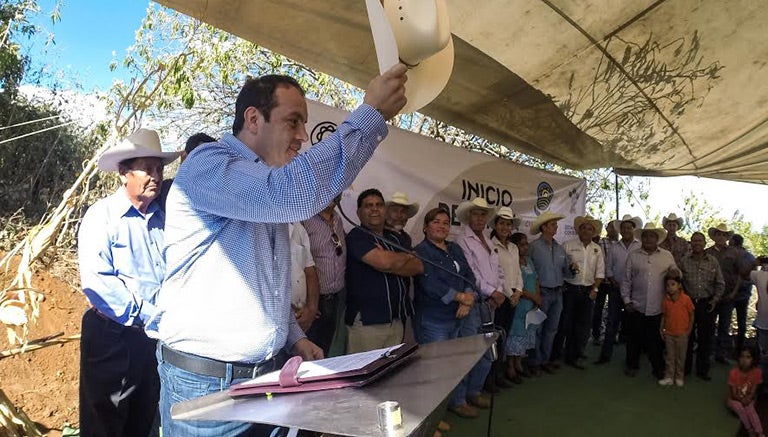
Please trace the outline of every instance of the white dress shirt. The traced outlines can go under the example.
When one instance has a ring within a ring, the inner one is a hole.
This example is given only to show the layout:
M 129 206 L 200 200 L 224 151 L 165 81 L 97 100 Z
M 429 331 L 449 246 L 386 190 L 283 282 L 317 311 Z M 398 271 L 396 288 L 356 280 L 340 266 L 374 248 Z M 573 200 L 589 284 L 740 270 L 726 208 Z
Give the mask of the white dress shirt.
M 315 265 L 310 249 L 310 242 L 308 234 L 304 227 L 300 224 L 289 223 L 289 231 L 291 258 L 292 305 L 297 308 L 302 308 L 306 305 L 307 293 L 305 269 Z
M 577 238 L 568 241 L 563 244 L 564 249 L 568 258 L 568 265 L 578 264 L 578 272 L 574 273 L 572 278 L 566 278 L 565 281 L 573 285 L 584 286 L 592 286 L 598 278 L 605 279 L 605 261 L 603 252 L 599 245 L 591 241 L 586 246 Z
M 507 297 L 511 296 L 513 290 L 523 290 L 522 272 L 520 267 L 518 247 L 509 240 L 506 247 L 494 236 L 491 240 L 494 249 L 498 250 L 499 258 L 499 262 L 504 272 L 505 284 L 503 292 Z
M 621 285 L 621 295 L 625 304 L 631 302 L 636 310 L 647 316 L 659 315 L 662 311 L 662 304 L 665 293 L 664 278 L 670 268 L 678 269 L 671 253 L 664 249 L 658 248 L 653 252 L 649 253 L 641 248 L 630 253 L 627 259 L 625 275 Z

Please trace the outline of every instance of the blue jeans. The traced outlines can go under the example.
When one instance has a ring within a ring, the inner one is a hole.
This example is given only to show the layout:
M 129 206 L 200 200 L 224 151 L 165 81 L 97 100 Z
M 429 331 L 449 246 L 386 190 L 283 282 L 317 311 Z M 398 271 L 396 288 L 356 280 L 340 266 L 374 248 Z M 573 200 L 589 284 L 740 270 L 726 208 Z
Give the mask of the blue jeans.
M 609 291 L 608 294 L 608 315 L 606 325 L 605 335 L 601 350 L 600 358 L 605 359 L 611 359 L 616 338 L 622 317 L 622 313 L 624 305 L 621 296 L 619 288 L 608 284 Z
M 420 344 L 424 344 L 480 334 L 481 319 L 477 303 L 465 318 L 445 321 L 430 320 L 428 314 L 416 314 L 414 321 L 414 333 L 417 340 Z M 462 380 L 453 391 L 449 403 L 449 407 L 456 407 L 465 403 L 468 395 L 475 396 L 481 393 L 486 378 L 491 368 L 492 361 L 489 352 L 486 352 L 478 362 Z
M 714 352 L 716 357 L 726 357 L 733 353 L 733 342 L 730 333 L 730 328 L 734 307 L 734 301 L 731 300 L 718 303 L 716 310 L 718 318 L 717 324 L 716 337 Z
M 749 302 L 748 299 L 740 299 L 733 302 L 737 320 L 737 335 L 735 345 L 735 352 L 738 353 L 744 345 L 746 337 L 747 321 L 747 310 Z
M 166 436 L 181 436 L 210 437 L 225 436 L 229 437 L 240 436 L 269 436 L 280 429 L 272 425 L 237 422 L 203 421 L 186 421 L 172 420 L 170 410 L 172 405 L 176 403 L 189 400 L 209 394 L 227 390 L 231 385 L 246 381 L 247 379 L 232 379 L 231 366 L 226 378 L 221 378 L 197 374 L 181 369 L 162 360 L 160 350 L 160 341 L 156 353 L 161 387 L 160 394 L 160 409 L 162 434 Z
M 756 328 L 760 359 L 760 366 L 764 375 L 768 375 L 768 330 Z M 762 393 L 764 394 L 768 393 L 768 384 L 763 383 L 762 388 Z
M 557 287 L 556 289 L 541 287 L 542 299 L 542 304 L 540 309 L 547 315 L 547 318 L 542 324 L 539 336 L 537 339 L 535 354 L 533 365 L 540 365 L 549 361 L 552 350 L 555 337 L 557 333 L 563 305 L 562 287 Z

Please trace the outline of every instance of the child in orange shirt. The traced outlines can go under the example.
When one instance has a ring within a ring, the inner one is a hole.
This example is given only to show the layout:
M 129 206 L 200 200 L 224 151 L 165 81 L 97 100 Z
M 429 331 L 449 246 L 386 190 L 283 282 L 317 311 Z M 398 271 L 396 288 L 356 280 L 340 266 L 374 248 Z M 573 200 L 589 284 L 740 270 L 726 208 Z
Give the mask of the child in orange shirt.
M 666 295 L 663 302 L 663 312 L 661 324 L 661 335 L 665 342 L 666 350 L 666 364 L 665 377 L 658 381 L 659 385 L 668 386 L 675 384 L 681 388 L 684 384 L 684 371 L 689 335 L 693 326 L 694 316 L 694 306 L 691 300 L 684 292 L 683 286 L 680 278 L 675 276 L 665 276 Z
M 762 371 L 757 365 L 757 355 L 754 348 L 744 348 L 740 351 L 738 365 L 731 370 L 729 374 L 728 383 L 730 387 L 729 396 L 727 403 L 729 408 L 736 412 L 741 422 L 750 436 L 764 437 L 761 421 L 755 409 L 754 404 L 757 388 L 762 382 Z

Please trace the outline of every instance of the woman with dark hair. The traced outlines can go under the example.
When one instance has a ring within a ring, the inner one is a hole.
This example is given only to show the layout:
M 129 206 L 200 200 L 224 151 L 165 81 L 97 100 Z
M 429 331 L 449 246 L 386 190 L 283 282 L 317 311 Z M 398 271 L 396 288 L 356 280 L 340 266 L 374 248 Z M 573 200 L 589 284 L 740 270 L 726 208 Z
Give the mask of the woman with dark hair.
M 521 376 L 530 376 L 524 370 L 522 362 L 527 350 L 535 348 L 537 335 L 540 325 L 526 322 L 526 316 L 529 311 L 541 305 L 541 296 L 537 276 L 533 264 L 528 257 L 528 243 L 526 235 L 518 232 L 510 236 L 510 240 L 517 248 L 519 252 L 519 264 L 523 277 L 522 295 L 511 322 L 505 350 L 508 357 L 507 378 L 517 383 L 522 382 Z
M 508 330 L 510 326 L 523 289 L 523 282 L 520 267 L 518 248 L 510 239 L 511 235 L 519 226 L 521 219 L 508 207 L 504 206 L 498 210 L 492 220 L 492 230 L 490 234 L 490 239 L 493 250 L 498 254 L 498 262 L 504 274 L 504 283 L 503 292 L 507 298 L 495 311 L 494 324 Z M 486 387 L 493 387 L 494 383 L 497 387 L 508 388 L 512 383 L 522 383 L 522 379 L 514 373 L 507 372 L 506 356 L 502 354 L 502 358 L 493 362 L 492 373 L 486 382 Z M 505 338 L 501 335 L 497 341 L 498 350 L 505 350 Z M 508 378 L 511 373 L 516 378 Z
M 450 231 L 450 218 L 448 212 L 442 209 L 436 208 L 426 213 L 424 220 L 424 229 L 425 239 L 415 247 L 416 253 L 424 259 L 431 261 L 456 274 L 453 275 L 426 262 L 424 264 L 424 273 L 415 277 L 415 306 L 414 331 L 417 341 L 422 344 L 468 336 L 477 334 L 480 327 L 480 315 L 477 304 L 478 296 L 474 290 L 475 284 L 475 277 L 461 249 L 457 244 L 446 240 Z M 480 397 L 484 381 L 490 367 L 490 361 L 481 359 L 455 389 L 449 402 L 449 411 L 466 418 L 474 418 L 478 416 L 478 411 L 467 403 Z

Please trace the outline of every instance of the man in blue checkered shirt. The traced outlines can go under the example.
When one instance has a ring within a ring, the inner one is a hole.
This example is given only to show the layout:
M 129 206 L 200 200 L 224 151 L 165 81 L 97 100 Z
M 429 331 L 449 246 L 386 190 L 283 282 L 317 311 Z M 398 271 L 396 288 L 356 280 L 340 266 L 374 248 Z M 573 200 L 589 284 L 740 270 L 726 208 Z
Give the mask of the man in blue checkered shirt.
M 157 353 L 161 387 L 160 405 L 163 434 L 207 436 L 269 435 L 273 427 L 262 426 L 259 430 L 247 423 L 178 421 L 170 419 L 171 404 L 227 389 L 230 385 L 275 369 L 280 354 L 299 355 L 308 360 L 322 358 L 322 350 L 306 338 L 291 312 L 290 253 L 287 223 L 305 220 L 319 212 L 351 183 L 387 134 L 385 120 L 395 116 L 405 103 L 404 89 L 406 68 L 400 64 L 370 82 L 362 105 L 332 134 L 300 155 L 301 144 L 307 141 L 307 107 L 302 87 L 291 77 L 272 75 L 248 80 L 237 97 L 232 134 L 195 149 L 180 168 L 168 196 L 166 228 L 166 277 L 159 295 L 157 314 L 146 330 L 159 340 Z

